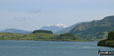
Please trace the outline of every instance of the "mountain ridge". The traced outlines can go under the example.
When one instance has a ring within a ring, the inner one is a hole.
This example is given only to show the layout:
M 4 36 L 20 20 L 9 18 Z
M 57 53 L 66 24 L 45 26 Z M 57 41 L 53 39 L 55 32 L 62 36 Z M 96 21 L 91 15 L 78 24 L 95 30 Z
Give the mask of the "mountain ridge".
M 4 32 L 13 33 L 19 33 L 26 34 L 31 33 L 31 31 L 27 31 L 19 29 L 12 28 L 8 28 L 10 29 L 6 29 L 1 31 L 0 32 Z
M 90 39 L 95 38 L 99 39 L 104 38 L 102 37 L 106 34 L 104 33 L 107 32 L 114 30 L 114 22 L 113 24 L 114 20 L 114 16 L 109 16 L 105 17 L 103 19 L 99 20 L 95 20 L 88 22 L 80 24 L 76 26 L 67 33 L 69 33 L 74 34 L 83 38 L 87 38 L 85 39 L 89 38 L 88 39 L 92 38 Z

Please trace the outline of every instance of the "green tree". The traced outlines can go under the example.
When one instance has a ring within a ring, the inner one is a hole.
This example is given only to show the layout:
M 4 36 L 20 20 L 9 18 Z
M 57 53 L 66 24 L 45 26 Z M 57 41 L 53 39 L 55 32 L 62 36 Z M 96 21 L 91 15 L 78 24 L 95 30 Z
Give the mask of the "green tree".
M 114 40 L 114 31 L 110 32 L 108 34 L 108 39 L 110 40 Z
M 46 33 L 53 34 L 53 32 L 52 31 L 44 30 L 36 30 L 31 33 Z
M 102 40 L 98 42 L 98 46 L 105 46 L 110 47 L 114 47 L 114 31 L 110 32 L 108 34 L 108 39 Z

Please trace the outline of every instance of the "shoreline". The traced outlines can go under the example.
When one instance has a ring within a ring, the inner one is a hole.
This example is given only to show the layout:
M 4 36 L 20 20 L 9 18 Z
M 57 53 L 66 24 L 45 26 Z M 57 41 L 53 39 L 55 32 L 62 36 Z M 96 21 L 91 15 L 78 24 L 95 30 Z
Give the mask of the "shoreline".
M 62 41 L 62 40 L 14 40 L 14 41 L 96 42 L 96 41 L 87 41 L 87 40 L 81 40 L 81 41 L 78 40 L 75 40 L 75 41 Z M 12 40 L 12 39 L 9 39 Z M 1 39 L 0 39 L 1 40 Z M 5 40 L 5 39 L 4 39 Z M 98 42 L 98 41 L 97 41 Z

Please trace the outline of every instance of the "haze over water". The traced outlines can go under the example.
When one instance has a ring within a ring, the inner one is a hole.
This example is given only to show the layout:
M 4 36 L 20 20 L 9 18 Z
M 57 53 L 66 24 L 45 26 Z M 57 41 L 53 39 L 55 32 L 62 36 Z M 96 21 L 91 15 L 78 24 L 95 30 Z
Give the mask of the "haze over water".
M 97 46 L 97 42 L 64 42 L 56 41 L 58 42 L 54 41 L 29 41 L 17 40 L 19 41 L 13 40 L 0 40 L 0 56 L 98 56 L 97 52 L 98 52 L 99 49 L 104 50 L 114 50 L 114 48 L 100 47 Z

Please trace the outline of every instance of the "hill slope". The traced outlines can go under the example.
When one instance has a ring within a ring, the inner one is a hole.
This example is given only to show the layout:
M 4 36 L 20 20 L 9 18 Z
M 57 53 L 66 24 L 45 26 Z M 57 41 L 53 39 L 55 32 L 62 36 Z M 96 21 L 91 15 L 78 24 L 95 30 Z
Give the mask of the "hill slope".
M 65 28 L 55 33 L 60 34 L 67 33 L 75 27 L 80 24 L 85 23 L 83 22 L 79 22 L 81 23 L 77 23 Z
M 114 30 L 114 16 L 110 16 L 106 17 L 104 19 L 100 20 L 96 20 L 89 22 L 83 23 L 76 26 L 68 32 L 71 33 L 81 37 L 84 39 L 91 39 L 89 40 L 94 39 L 101 39 L 105 36 L 107 32 L 112 31 Z

